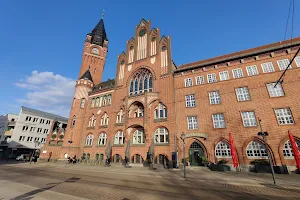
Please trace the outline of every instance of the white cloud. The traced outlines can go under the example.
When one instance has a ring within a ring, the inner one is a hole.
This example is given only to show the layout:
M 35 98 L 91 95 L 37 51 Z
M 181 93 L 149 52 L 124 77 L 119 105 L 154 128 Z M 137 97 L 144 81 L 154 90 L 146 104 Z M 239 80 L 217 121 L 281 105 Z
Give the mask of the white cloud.
M 32 71 L 31 75 L 25 78 L 25 80 L 21 80 L 14 84 L 18 87 L 27 90 L 24 98 L 17 99 L 22 105 L 48 112 L 68 117 L 71 103 L 73 98 L 74 92 L 75 80 L 62 76 L 58 74 L 54 74 L 53 72 L 39 72 L 36 70 Z

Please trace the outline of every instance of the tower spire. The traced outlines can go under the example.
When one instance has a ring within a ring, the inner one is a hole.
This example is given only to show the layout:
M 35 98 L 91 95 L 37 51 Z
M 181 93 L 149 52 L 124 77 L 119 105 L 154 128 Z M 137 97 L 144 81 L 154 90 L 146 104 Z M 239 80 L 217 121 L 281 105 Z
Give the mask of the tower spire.
M 102 13 L 102 19 L 104 19 L 104 14 L 105 10 L 103 8 Z
M 105 28 L 104 25 L 104 9 L 102 12 L 102 17 L 98 23 L 92 31 L 92 32 L 88 34 L 88 35 L 92 36 L 91 41 L 92 44 L 97 44 L 95 45 L 103 46 L 104 41 L 108 41 Z

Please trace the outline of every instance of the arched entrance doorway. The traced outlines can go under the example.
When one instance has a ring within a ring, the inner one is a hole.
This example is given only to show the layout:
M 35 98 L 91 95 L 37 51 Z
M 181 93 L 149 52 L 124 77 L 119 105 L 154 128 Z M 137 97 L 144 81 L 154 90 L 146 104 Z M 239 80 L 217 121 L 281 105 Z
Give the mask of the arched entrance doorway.
M 200 143 L 196 141 L 194 141 L 191 145 L 189 149 L 189 161 L 192 166 L 198 166 L 202 165 L 202 157 L 206 157 L 205 152 L 202 146 L 202 145 L 198 144 Z

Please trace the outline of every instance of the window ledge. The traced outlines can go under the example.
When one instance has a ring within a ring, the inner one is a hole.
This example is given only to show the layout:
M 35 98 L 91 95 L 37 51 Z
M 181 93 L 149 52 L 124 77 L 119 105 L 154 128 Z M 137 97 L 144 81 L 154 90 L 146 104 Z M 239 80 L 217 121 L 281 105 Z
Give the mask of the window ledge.
M 158 118 L 153 120 L 155 121 L 153 122 L 161 122 L 168 121 L 168 119 L 166 118 Z
M 117 126 L 121 126 L 125 124 L 122 122 L 120 123 L 116 123 L 115 125 Z
M 113 147 L 124 147 L 124 144 L 113 144 Z
M 100 128 L 108 128 L 108 125 L 102 125 L 100 126 L 98 127 Z
M 154 143 L 154 146 L 170 146 L 170 143 Z
M 87 127 L 87 130 L 95 129 L 95 127 Z
M 141 144 L 133 144 L 129 145 L 134 147 L 135 146 L 145 146 L 145 143 Z
M 257 125 L 255 126 L 249 126 L 245 127 L 244 125 L 244 128 L 257 128 L 259 126 Z
M 92 146 L 89 146 L 85 145 L 84 148 L 92 148 Z
M 95 147 L 106 147 L 106 145 L 98 145 Z

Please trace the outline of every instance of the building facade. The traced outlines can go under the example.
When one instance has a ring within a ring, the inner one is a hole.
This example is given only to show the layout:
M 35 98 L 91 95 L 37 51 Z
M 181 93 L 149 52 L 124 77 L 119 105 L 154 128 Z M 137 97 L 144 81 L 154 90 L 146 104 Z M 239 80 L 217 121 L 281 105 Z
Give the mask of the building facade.
M 111 146 L 113 162 L 120 162 L 129 151 L 131 163 L 142 163 L 145 159 L 151 145 L 154 143 L 155 163 L 172 165 L 176 161 L 182 162 L 183 154 L 181 135 L 185 137 L 185 154 L 192 165 L 199 165 L 204 156 L 213 163 L 225 158 L 231 163 L 231 154 L 228 141 L 228 133 L 232 134 L 239 159 L 240 165 L 248 165 L 252 159 L 266 158 L 266 150 L 261 139 L 256 135 L 260 130 L 259 117 L 263 130 L 268 132 L 267 145 L 275 165 L 295 165 L 286 131 L 291 130 L 299 143 L 300 128 L 297 122 L 300 118 L 298 99 L 300 70 L 300 56 L 296 57 L 286 74 L 283 82 L 274 87 L 274 82 L 276 82 L 300 46 L 300 38 L 296 38 L 291 41 L 284 41 L 214 58 L 177 66 L 173 62 L 170 37 L 161 36 L 159 28 L 151 28 L 151 21 L 142 20 L 136 27 L 134 37 L 127 41 L 125 51 L 118 56 L 117 65 L 117 71 L 115 79 L 102 82 L 102 78 L 108 47 L 108 41 L 102 18 L 91 33 L 87 34 L 82 57 L 82 63 L 78 79 L 76 83 L 74 96 L 64 141 L 61 146 L 51 145 L 51 133 L 43 149 L 47 153 L 51 152 L 52 158 L 61 159 L 67 151 L 71 156 L 84 157 L 93 160 L 106 158 L 106 149 Z M 42 157 L 48 157 L 46 153 Z
M 64 137 L 64 132 L 67 126 L 67 118 L 62 117 L 57 115 L 33 109 L 22 106 L 19 115 L 14 115 L 8 114 L 8 119 L 6 125 L 6 130 L 4 134 L 5 138 L 1 143 L 2 157 L 16 157 L 17 155 L 30 153 L 34 149 L 40 149 L 46 142 L 47 135 L 52 131 L 53 139 L 55 134 L 59 137 Z M 60 126 L 57 125 L 60 124 Z

